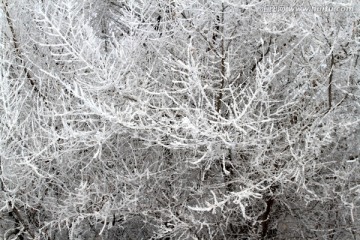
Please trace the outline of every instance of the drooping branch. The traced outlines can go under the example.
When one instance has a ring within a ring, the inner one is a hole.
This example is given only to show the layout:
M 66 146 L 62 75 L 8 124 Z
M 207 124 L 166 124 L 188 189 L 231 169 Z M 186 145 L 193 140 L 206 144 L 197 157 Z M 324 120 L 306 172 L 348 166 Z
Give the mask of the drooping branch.
M 8 4 L 6 0 L 4 0 L 3 3 L 4 10 L 8 26 L 12 36 L 11 37 L 14 47 L 17 56 L 20 60 L 22 65 L 23 65 L 24 73 L 26 77 L 29 81 L 35 92 L 46 102 L 46 97 L 41 93 L 36 84 L 36 80 L 32 77 L 30 72 L 28 68 L 26 67 L 24 57 L 23 59 L 23 54 L 21 51 L 19 43 L 18 38 L 15 31 L 13 22 L 8 9 Z

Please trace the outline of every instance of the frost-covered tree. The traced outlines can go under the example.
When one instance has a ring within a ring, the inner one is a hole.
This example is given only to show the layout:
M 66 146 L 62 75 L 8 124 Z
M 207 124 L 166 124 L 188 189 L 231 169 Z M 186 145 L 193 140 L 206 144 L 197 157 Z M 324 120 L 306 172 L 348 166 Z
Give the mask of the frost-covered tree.
M 88 0 L 42 1 L 3 0 L 0 17 L 3 24 L 1 39 L 2 59 L 0 93 L 1 112 L 0 189 L 0 236 L 6 239 L 314 239 L 356 239 L 360 234 L 359 217 L 359 144 L 360 140 L 359 103 L 359 20 L 355 11 L 286 11 L 274 13 L 263 11 L 270 1 L 147 1 Z M 353 7 L 348 3 L 339 1 L 328 6 L 334 7 Z

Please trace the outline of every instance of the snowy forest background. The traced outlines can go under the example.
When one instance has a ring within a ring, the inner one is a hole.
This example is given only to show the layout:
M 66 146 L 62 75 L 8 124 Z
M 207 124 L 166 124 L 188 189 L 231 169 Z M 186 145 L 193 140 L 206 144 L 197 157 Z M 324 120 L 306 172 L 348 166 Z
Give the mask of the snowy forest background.
M 360 17 L 357 11 L 304 11 L 268 13 L 261 8 L 272 3 L 265 0 L 185 0 L 181 1 L 169 0 L 2 0 L 1 7 L 0 156 L 0 239 L 236 239 L 360 239 L 360 100 L 360 70 L 359 65 Z M 352 7 L 353 1 L 322 2 L 335 7 Z M 302 5 L 321 4 L 306 0 Z M 294 1 L 282 1 L 282 4 L 294 5 Z

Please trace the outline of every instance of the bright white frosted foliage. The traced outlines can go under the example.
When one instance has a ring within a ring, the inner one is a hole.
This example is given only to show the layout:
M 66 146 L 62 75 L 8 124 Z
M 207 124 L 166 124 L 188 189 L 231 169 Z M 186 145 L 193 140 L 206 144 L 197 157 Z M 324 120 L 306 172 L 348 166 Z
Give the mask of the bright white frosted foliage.
M 149 1 L 88 0 L 42 1 L 4 0 L 1 4 L 0 137 L 0 238 L 11 239 L 282 239 L 355 239 L 359 234 L 359 144 L 360 140 L 359 67 L 359 30 L 358 17 L 354 12 L 328 11 L 321 12 L 289 11 L 269 13 L 263 1 Z M 345 6 L 341 3 L 330 3 L 335 7 Z M 285 1 L 284 6 L 293 2 Z

